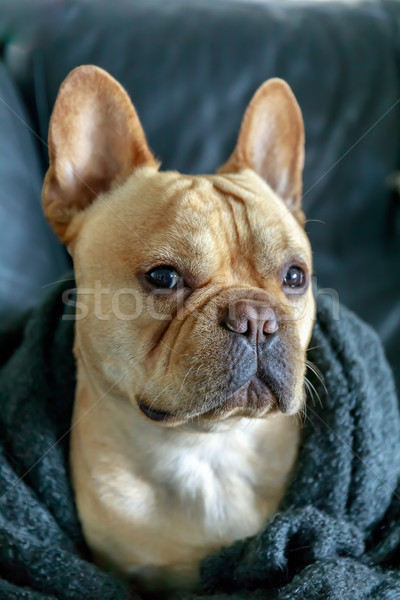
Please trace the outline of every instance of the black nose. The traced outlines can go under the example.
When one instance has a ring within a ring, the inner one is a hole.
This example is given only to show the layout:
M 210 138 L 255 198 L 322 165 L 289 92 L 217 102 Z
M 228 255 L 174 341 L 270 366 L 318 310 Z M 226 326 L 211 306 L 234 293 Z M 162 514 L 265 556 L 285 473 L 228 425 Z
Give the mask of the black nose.
M 240 300 L 227 308 L 225 315 L 221 324 L 234 333 L 245 336 L 253 343 L 260 343 L 264 342 L 268 339 L 272 339 L 278 330 L 278 321 L 274 310 L 269 306 L 262 303 L 249 300 Z

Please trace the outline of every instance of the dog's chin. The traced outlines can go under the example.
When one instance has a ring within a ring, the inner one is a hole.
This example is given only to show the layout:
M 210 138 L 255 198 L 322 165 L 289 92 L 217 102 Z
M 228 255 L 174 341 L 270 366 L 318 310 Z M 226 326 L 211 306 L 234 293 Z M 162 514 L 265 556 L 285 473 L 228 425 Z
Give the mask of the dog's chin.
M 271 414 L 279 412 L 287 414 L 296 414 L 302 405 L 302 397 L 297 401 L 289 402 L 278 393 L 274 393 L 269 385 L 256 376 L 254 376 L 234 393 L 220 401 L 205 404 L 203 408 L 189 413 L 160 410 L 151 406 L 151 402 L 142 395 L 141 399 L 137 403 L 141 413 L 146 419 L 162 426 L 175 427 L 181 425 L 193 425 L 197 426 L 204 425 L 210 425 L 235 418 L 263 418 Z

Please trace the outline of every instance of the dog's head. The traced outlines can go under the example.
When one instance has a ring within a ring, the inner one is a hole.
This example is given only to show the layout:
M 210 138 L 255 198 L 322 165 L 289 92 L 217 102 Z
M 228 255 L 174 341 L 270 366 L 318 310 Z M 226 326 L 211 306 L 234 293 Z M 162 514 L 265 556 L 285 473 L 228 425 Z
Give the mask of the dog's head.
M 306 348 L 311 334 L 315 307 L 310 283 L 312 260 L 301 207 L 302 171 L 304 160 L 304 131 L 300 109 L 287 83 L 272 78 L 259 88 L 245 112 L 236 148 L 227 163 L 213 176 L 191 176 L 161 171 L 149 148 L 137 115 L 125 91 L 112 77 L 97 67 L 88 66 L 75 69 L 62 84 L 51 119 L 49 139 L 50 165 L 43 188 L 43 205 L 47 219 L 73 256 L 78 291 L 75 351 L 79 366 L 102 391 L 112 388 L 143 417 L 164 425 L 215 422 L 233 416 L 264 416 L 278 410 L 292 415 L 302 406 Z

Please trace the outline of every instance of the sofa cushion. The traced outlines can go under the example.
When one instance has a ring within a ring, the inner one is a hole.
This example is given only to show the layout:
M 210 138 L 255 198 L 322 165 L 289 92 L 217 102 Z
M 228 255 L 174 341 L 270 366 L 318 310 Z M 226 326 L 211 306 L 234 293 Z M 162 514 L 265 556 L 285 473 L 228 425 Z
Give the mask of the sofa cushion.
M 38 158 L 33 135 L 27 114 L 4 65 L 0 63 L 0 224 L 2 236 L 0 247 L 0 318 L 4 319 L 37 303 L 45 291 L 45 287 L 55 281 L 68 267 L 68 260 L 65 252 L 51 231 L 43 216 L 40 207 L 41 184 L 43 175 Z

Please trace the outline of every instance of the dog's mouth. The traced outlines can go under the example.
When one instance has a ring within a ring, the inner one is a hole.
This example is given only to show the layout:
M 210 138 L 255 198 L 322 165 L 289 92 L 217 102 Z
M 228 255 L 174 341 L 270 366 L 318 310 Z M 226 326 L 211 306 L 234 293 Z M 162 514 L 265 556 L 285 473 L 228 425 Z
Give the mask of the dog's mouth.
M 149 407 L 142 401 L 138 401 L 139 408 L 144 415 L 149 419 L 153 421 L 160 422 L 167 421 L 174 418 L 174 414 L 164 411 L 156 410 Z
M 208 412 L 208 409 L 204 411 L 200 412 L 196 412 L 195 414 L 185 415 L 181 413 L 177 414 L 170 412 L 152 409 L 148 405 L 141 401 L 139 401 L 138 404 L 139 408 L 144 416 L 145 416 L 152 421 L 160 423 L 167 424 L 171 425 L 178 424 L 189 421 L 193 419 L 198 418 L 204 415 Z
M 227 398 L 209 403 L 196 412 L 185 414 L 181 412 L 177 413 L 151 408 L 147 402 L 142 400 L 137 401 L 139 408 L 143 415 L 152 421 L 160 423 L 172 425 L 201 419 L 206 421 L 215 420 L 222 420 L 230 415 L 253 417 L 261 417 L 274 410 L 279 409 L 283 412 L 285 411 L 269 386 L 257 376 L 254 376 L 237 390 Z

